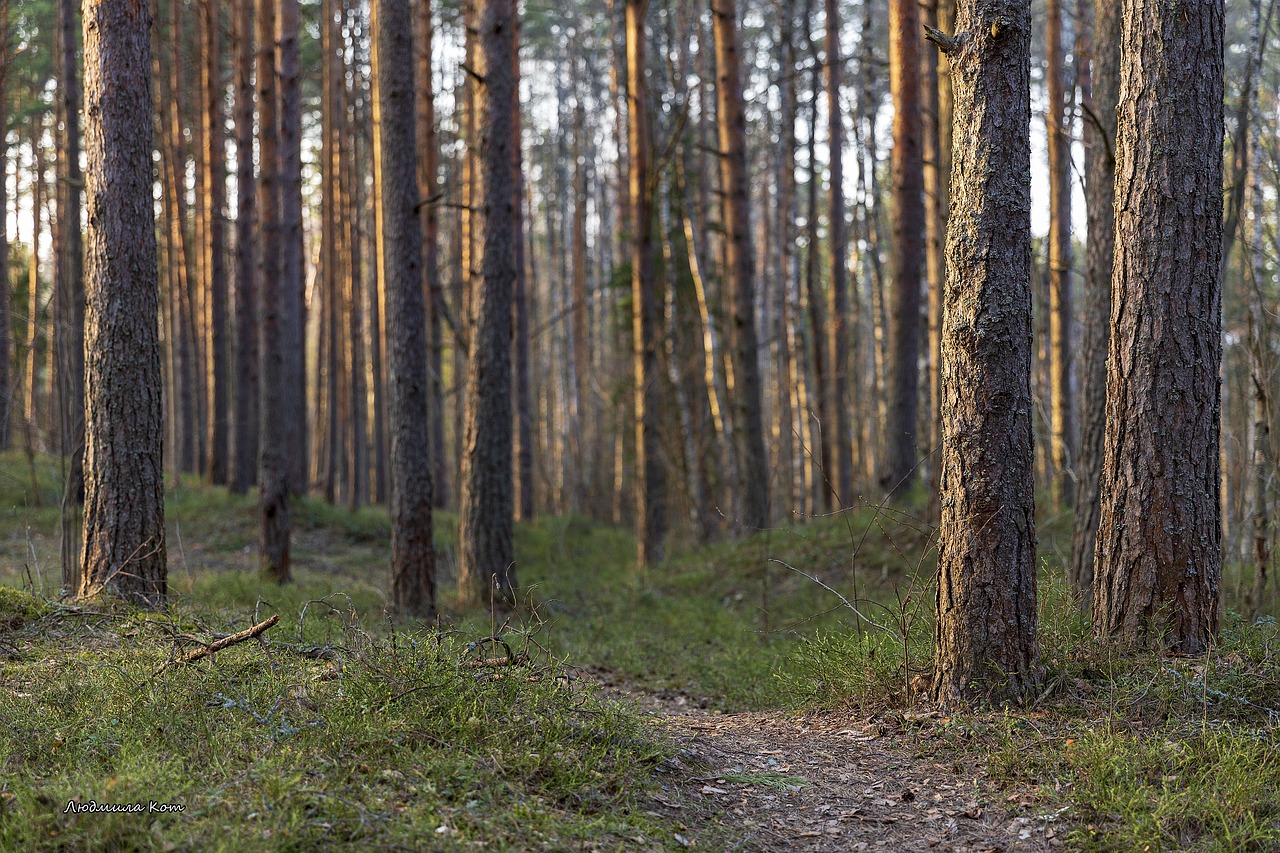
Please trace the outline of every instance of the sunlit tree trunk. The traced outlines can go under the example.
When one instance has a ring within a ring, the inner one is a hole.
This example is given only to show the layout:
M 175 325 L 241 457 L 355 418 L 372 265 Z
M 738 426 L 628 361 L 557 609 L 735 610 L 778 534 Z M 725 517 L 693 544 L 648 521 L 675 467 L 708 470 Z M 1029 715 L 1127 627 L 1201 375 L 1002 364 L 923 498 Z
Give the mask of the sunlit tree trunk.
M 1219 455 L 1221 324 L 1223 77 L 1224 10 L 1222 0 L 1188 4 L 1127 0 L 1123 3 L 1117 143 L 1117 204 L 1110 355 L 1108 362 L 1107 418 L 1094 584 L 1094 628 L 1100 636 L 1127 645 L 1161 646 L 1187 654 L 1207 651 L 1218 629 L 1221 546 Z
M 834 416 L 830 424 L 824 424 L 824 429 L 832 430 L 833 471 L 827 476 L 833 476 L 837 503 L 844 505 L 853 501 L 853 459 L 848 388 L 849 356 L 849 339 L 851 332 L 848 269 L 848 247 L 843 186 L 843 113 L 840 102 L 840 86 L 842 66 L 840 54 L 838 0 L 826 0 L 825 62 L 829 157 L 828 226 L 830 252 L 831 344 L 830 411 Z
M 753 251 L 751 245 L 749 179 L 747 164 L 745 117 L 736 0 L 713 0 L 712 14 L 717 76 L 717 116 L 727 250 L 726 276 L 729 290 L 728 340 L 733 379 L 730 396 L 738 440 L 739 508 L 741 525 L 748 531 L 763 529 L 769 522 L 769 483 L 762 414 L 762 397 L 755 316 Z
M 206 262 L 211 347 L 209 360 L 210 420 L 211 428 L 207 475 L 213 484 L 226 484 L 228 480 L 229 458 L 229 359 L 227 335 L 227 281 L 225 259 L 226 191 L 225 90 L 222 81 L 221 1 L 203 0 L 201 21 L 202 81 L 201 89 L 205 99 L 202 105 L 204 180 L 201 194 L 206 226 L 206 242 L 202 247 Z
M 87 194 L 86 387 L 91 391 L 85 402 L 86 475 L 83 573 L 78 593 L 89 596 L 101 590 L 152 606 L 163 605 L 166 595 L 166 559 L 164 517 L 162 380 L 158 328 L 159 295 L 152 190 L 151 14 L 148 7 L 129 0 L 101 0 L 87 4 L 84 31 Z
M 951 61 L 955 121 L 951 219 L 948 231 L 947 284 L 942 346 L 943 436 L 934 697 L 942 705 L 1028 699 L 1038 678 L 1031 392 L 1030 179 L 1030 0 L 968 0 L 960 3 L 955 37 L 933 35 Z
M 1046 126 L 1049 169 L 1049 273 L 1050 369 L 1052 393 L 1051 435 L 1054 472 L 1053 494 L 1055 506 L 1070 507 L 1074 497 L 1075 402 L 1072 385 L 1073 346 L 1072 341 L 1071 236 L 1071 153 L 1070 117 L 1067 112 L 1061 0 L 1046 0 L 1046 67 L 1047 101 Z

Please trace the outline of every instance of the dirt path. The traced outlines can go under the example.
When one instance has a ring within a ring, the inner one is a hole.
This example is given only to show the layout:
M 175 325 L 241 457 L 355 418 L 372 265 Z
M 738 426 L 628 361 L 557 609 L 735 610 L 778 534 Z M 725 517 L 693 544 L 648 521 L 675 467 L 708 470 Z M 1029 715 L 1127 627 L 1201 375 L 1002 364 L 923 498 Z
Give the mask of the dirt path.
M 725 849 L 828 851 L 1035 851 L 1060 849 L 1063 824 L 1056 818 L 987 781 L 981 767 L 963 768 L 940 757 L 921 757 L 913 751 L 903 718 L 858 718 L 835 712 L 796 715 L 783 712 L 725 714 L 701 708 L 677 693 L 649 693 L 630 688 L 596 672 L 609 691 L 635 705 L 669 731 L 682 746 L 681 757 L 663 769 L 671 780 L 654 799 L 652 807 L 692 828 L 718 825 Z

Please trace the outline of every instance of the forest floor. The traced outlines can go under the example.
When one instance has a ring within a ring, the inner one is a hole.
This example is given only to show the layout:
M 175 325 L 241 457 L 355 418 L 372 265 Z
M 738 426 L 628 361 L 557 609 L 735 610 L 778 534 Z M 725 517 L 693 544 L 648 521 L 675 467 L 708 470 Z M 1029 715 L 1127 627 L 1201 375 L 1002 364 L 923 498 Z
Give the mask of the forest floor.
M 913 516 L 873 506 L 710 545 L 671 542 L 671 559 L 637 573 L 629 534 L 583 518 L 543 518 L 516 526 L 517 569 L 527 604 L 506 621 L 452 609 L 454 518 L 438 516 L 443 621 L 432 625 L 393 625 L 384 613 L 389 523 L 384 509 L 346 510 L 309 498 L 293 503 L 295 582 L 284 588 L 262 584 L 255 569 L 255 499 L 185 482 L 168 494 L 171 608 L 156 615 L 111 604 L 58 602 L 57 460 L 0 456 L 0 800 L 0 850 L 536 850 L 1280 850 L 1280 629 L 1272 615 L 1249 622 L 1236 613 L 1249 578 L 1229 573 L 1222 641 L 1208 658 L 1126 657 L 1095 643 L 1059 578 L 1071 518 L 1040 515 L 1042 694 L 1030 708 L 940 714 L 915 689 L 930 667 L 932 530 Z M 265 634 L 194 665 L 173 665 L 174 656 L 271 615 L 281 620 Z M 68 813 L 67 803 L 150 801 L 182 803 L 185 812 L 155 816 Z M 511 649 L 511 666 L 488 664 Z

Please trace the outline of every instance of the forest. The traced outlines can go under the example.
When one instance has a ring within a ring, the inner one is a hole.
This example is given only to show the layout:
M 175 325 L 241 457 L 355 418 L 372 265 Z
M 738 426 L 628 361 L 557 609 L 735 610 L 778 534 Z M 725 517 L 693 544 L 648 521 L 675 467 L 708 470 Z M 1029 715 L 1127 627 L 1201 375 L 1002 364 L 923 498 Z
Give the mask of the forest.
M 349 850 L 1280 850 L 1280 596 L 1274 576 L 1280 449 L 1271 428 L 1280 377 L 1280 20 L 1269 0 L 0 0 L 0 825 L 0 851 Z

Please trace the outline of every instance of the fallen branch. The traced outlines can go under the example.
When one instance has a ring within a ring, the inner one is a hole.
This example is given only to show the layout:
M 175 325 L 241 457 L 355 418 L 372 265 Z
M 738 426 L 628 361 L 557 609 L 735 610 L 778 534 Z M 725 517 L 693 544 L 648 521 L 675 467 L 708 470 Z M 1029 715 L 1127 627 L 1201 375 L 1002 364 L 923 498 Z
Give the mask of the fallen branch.
M 202 659 L 235 644 L 257 637 L 276 624 L 279 620 L 279 615 L 272 615 L 268 619 L 245 630 L 219 639 L 212 643 L 187 653 L 167 663 L 162 669 L 189 663 Z

